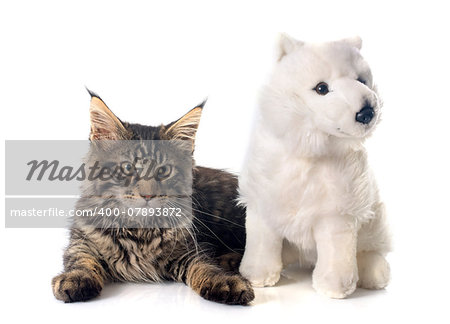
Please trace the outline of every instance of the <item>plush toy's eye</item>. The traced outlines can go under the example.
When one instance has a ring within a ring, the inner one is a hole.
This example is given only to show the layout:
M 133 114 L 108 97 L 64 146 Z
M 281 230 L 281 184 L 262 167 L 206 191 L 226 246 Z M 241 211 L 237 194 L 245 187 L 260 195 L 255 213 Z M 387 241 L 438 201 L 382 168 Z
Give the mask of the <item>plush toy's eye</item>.
M 324 82 L 319 82 L 314 89 L 317 93 L 317 94 L 321 95 L 325 95 L 329 92 L 328 85 L 328 84 Z
M 359 82 L 365 85 L 366 85 L 366 81 L 360 77 L 358 77 L 357 80 Z

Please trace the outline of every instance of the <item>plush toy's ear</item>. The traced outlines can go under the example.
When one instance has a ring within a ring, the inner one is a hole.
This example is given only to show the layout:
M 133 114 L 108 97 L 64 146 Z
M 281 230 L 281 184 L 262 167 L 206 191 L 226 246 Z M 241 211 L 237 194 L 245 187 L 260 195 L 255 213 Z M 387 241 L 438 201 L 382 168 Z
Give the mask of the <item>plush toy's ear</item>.
M 183 116 L 177 120 L 167 125 L 164 132 L 167 139 L 172 140 L 188 140 L 192 142 L 192 151 L 194 150 L 196 133 L 198 128 L 203 108 L 206 101 L 192 109 Z
M 353 36 L 355 37 L 346 38 L 341 40 L 341 42 L 347 43 L 349 45 L 353 47 L 355 47 L 360 50 L 361 50 L 362 46 L 362 41 L 361 37 L 357 36 Z
M 116 117 L 99 96 L 92 91 L 88 90 L 89 94 L 91 95 L 90 110 L 90 125 L 91 123 L 90 139 L 91 141 L 96 140 L 122 140 L 127 139 L 127 131 L 120 120 Z
M 295 39 L 288 35 L 282 32 L 279 36 L 278 47 L 277 60 L 279 61 L 285 56 L 290 53 L 296 48 L 302 46 L 304 43 Z

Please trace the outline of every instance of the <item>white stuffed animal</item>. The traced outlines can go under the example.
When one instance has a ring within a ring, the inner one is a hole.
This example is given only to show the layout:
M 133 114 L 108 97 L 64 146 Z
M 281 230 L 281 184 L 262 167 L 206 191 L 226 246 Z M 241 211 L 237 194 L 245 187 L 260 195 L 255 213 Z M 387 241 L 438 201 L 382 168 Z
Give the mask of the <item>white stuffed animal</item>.
M 390 237 L 385 220 L 384 204 L 380 201 L 377 186 L 369 169 L 364 141 L 372 132 L 379 120 L 381 104 L 374 85 L 370 68 L 360 54 L 361 38 L 354 38 L 318 44 L 301 42 L 283 34 L 280 40 L 278 61 L 268 84 L 263 90 L 246 160 L 239 180 L 240 200 L 247 208 L 246 224 L 247 240 L 245 253 L 239 270 L 255 287 L 272 286 L 279 280 L 283 265 L 292 261 L 292 257 L 304 267 L 313 267 L 313 285 L 316 290 L 333 298 L 343 298 L 354 292 L 357 286 L 370 289 L 381 289 L 387 285 L 390 277 L 390 269 L 385 257 L 390 248 Z

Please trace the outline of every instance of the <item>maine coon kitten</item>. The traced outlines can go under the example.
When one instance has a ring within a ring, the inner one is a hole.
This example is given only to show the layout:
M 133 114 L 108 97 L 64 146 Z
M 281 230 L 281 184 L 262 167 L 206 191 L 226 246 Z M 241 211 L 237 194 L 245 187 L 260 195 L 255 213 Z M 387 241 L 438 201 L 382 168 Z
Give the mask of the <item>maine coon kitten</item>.
M 99 295 L 105 283 L 114 281 L 155 282 L 166 280 L 184 282 L 205 299 L 221 303 L 246 305 L 255 298 L 249 282 L 236 272 L 245 243 L 245 231 L 244 227 L 245 209 L 236 206 L 237 178 L 225 171 L 195 166 L 193 158 L 194 139 L 201 115 L 203 104 L 193 109 L 176 121 L 169 124 L 156 127 L 121 122 L 97 95 L 91 92 L 90 114 L 91 118 L 90 149 L 85 163 L 91 166 L 96 161 L 112 167 L 120 163 L 117 174 L 106 181 L 94 180 L 83 183 L 81 196 L 76 206 L 77 210 L 92 210 L 103 207 L 122 208 L 141 206 L 164 207 L 192 207 L 192 217 L 181 218 L 180 224 L 164 223 L 166 218 L 144 217 L 78 217 L 74 219 L 70 234 L 70 242 L 64 254 L 64 272 L 52 279 L 53 292 L 56 298 L 65 302 L 86 301 Z M 133 154 L 141 158 L 148 156 L 159 164 L 152 179 L 138 178 L 133 171 L 136 163 L 123 163 L 133 160 Z M 183 173 L 180 163 L 189 163 L 192 172 Z M 166 191 L 158 187 L 167 181 Z M 164 181 L 155 181 L 156 177 L 162 177 Z M 145 222 L 160 222 L 146 225 Z M 177 196 L 191 198 L 186 200 Z

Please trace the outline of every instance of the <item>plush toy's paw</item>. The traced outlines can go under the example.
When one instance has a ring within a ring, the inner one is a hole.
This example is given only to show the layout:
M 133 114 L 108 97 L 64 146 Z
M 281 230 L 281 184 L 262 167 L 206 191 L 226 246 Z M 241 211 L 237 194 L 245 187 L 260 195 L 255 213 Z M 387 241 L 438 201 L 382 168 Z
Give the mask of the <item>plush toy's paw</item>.
M 358 263 L 359 279 L 358 283 L 358 287 L 369 289 L 380 289 L 384 288 L 388 285 L 390 278 L 390 267 L 388 263 L 384 257 L 377 252 L 372 251 L 370 252 L 360 252 L 357 257 Z
M 240 275 L 235 275 L 221 274 L 212 277 L 204 281 L 201 285 L 199 295 L 206 299 L 215 302 L 233 305 L 248 305 L 255 297 L 253 289 L 248 281 Z
M 97 279 L 90 277 L 86 271 L 78 270 L 68 271 L 53 278 L 52 285 L 53 292 L 56 298 L 65 302 L 70 302 L 85 301 L 93 298 L 99 295 L 102 289 L 102 286 Z
M 351 294 L 355 291 L 358 278 L 358 274 L 356 269 L 348 271 L 343 271 L 342 273 L 338 273 L 332 270 L 328 271 L 321 271 L 320 269 L 316 268 L 313 273 L 313 288 L 318 292 L 322 294 L 331 298 L 335 298 L 340 299 L 344 298 Z
M 248 264 L 243 262 L 240 267 L 239 270 L 242 275 L 250 281 L 253 287 L 260 287 L 273 286 L 279 281 L 282 268 L 282 265 L 277 265 L 273 267 L 266 268 L 251 266 Z
M 270 273 L 266 275 L 263 277 L 257 278 L 259 277 L 253 277 L 253 276 L 249 279 L 253 287 L 258 287 L 256 288 L 264 287 L 273 286 L 279 281 L 280 277 L 281 271 L 277 271 L 277 272 Z

